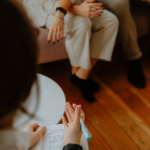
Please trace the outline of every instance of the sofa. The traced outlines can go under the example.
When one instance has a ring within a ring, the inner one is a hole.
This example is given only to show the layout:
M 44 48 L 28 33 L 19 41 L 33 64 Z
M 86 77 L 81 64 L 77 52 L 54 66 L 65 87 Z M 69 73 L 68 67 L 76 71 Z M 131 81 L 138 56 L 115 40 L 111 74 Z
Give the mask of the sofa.
M 68 58 L 68 56 L 66 51 L 64 41 L 65 43 L 65 39 L 61 40 L 58 42 L 54 44 L 52 42 L 50 43 L 47 42 L 47 38 L 48 30 L 44 28 L 39 28 L 40 33 L 38 38 L 40 49 L 39 53 L 38 64 L 40 64 L 55 61 L 64 59 Z M 131 12 L 137 28 L 137 31 L 138 37 L 142 37 L 148 34 L 149 34 L 150 16 L 150 5 L 146 2 L 141 1 L 143 0 L 132 0 L 130 1 L 131 5 Z

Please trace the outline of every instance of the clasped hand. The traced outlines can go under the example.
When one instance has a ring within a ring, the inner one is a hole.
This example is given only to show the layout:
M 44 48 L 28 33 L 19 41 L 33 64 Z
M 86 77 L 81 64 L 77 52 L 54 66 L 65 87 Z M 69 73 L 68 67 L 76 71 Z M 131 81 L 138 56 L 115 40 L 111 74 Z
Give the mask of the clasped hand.
M 70 12 L 72 11 L 71 9 L 73 9 L 73 11 L 76 15 L 80 15 L 81 16 L 93 18 L 98 17 L 101 15 L 103 8 L 104 10 L 103 3 L 95 3 L 94 4 L 95 0 L 86 0 L 80 5 L 72 5 L 72 7 L 70 8 Z M 50 42 L 52 38 L 53 39 L 53 43 L 54 45 L 57 40 L 59 43 L 59 40 L 64 38 L 64 14 L 62 12 L 58 11 L 56 11 L 54 18 L 52 22 L 49 30 L 48 35 L 47 41 Z
M 97 0 L 86 0 L 80 5 L 75 6 L 79 8 L 76 9 L 78 9 L 77 14 L 82 16 L 92 18 L 99 17 L 103 11 L 104 10 L 103 3 L 93 3 Z

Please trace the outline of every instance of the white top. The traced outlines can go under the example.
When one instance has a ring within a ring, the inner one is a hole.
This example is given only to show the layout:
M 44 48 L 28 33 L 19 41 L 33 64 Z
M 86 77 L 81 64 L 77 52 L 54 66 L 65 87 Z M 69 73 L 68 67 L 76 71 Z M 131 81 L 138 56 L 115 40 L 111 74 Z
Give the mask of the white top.
M 6 130 L 0 131 L 0 150 L 28 150 L 30 142 L 30 137 L 28 132 L 26 131 L 22 131 L 11 129 L 13 130 Z
M 45 26 L 46 20 L 49 14 L 50 15 L 54 15 L 57 7 L 59 6 L 59 0 L 21 0 L 23 1 L 23 5 L 25 6 L 26 11 L 28 15 L 32 21 L 37 27 L 41 27 Z M 73 3 L 75 3 L 76 0 L 69 0 Z
M 38 103 L 37 84 L 34 84 L 32 88 L 30 96 L 26 102 L 25 101 L 24 106 L 30 114 L 35 114 L 35 117 L 31 119 L 29 116 L 20 112 L 18 112 L 18 114 L 15 119 L 14 123 L 14 127 L 17 128 L 19 128 L 27 124 L 33 123 L 37 123 L 41 126 L 48 126 L 57 124 L 61 119 L 64 113 L 64 110 L 66 102 L 65 96 L 62 90 L 58 84 L 49 78 L 45 76 L 38 74 L 37 77 L 38 77 L 39 89 L 39 103 Z

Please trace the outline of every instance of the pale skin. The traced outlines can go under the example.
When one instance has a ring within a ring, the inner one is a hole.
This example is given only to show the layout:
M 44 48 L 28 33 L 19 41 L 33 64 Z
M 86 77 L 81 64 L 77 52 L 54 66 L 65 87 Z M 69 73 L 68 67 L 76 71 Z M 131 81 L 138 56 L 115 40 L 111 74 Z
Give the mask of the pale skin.
M 63 146 L 67 145 L 68 143 L 75 144 L 80 144 L 81 137 L 82 135 L 82 131 L 80 127 L 80 116 L 82 119 L 84 123 L 85 121 L 85 115 L 82 109 L 81 110 L 82 106 L 80 105 L 73 104 L 71 107 L 71 104 L 68 102 L 66 103 L 65 112 L 67 116 L 67 118 L 69 122 L 70 126 L 68 124 L 65 117 L 63 115 L 62 120 L 66 131 L 63 141 Z M 74 111 L 75 110 L 77 111 Z
M 68 13 L 71 13 L 76 15 L 80 15 L 86 17 L 90 17 L 92 18 L 99 17 L 103 11 L 102 12 L 103 8 L 104 10 L 103 3 L 93 3 L 97 0 L 86 0 L 80 5 L 72 5 L 71 1 L 69 0 L 60 0 L 59 8 L 60 7 L 61 7 L 65 9 Z M 64 39 L 64 20 L 57 17 L 54 17 L 54 18 L 50 27 L 48 35 L 48 42 L 52 41 L 51 40 L 51 37 L 53 37 L 53 42 L 55 45 L 55 42 L 60 40 L 60 38 Z M 87 80 L 85 79 L 87 79 L 90 72 L 96 63 L 97 63 L 98 59 L 92 59 L 91 57 L 91 68 L 89 69 L 84 69 L 80 67 L 78 67 L 72 66 L 72 74 L 76 74 L 79 78 Z M 58 10 L 55 14 L 55 16 L 60 16 L 58 17 L 64 18 L 65 17 L 63 13 L 59 11 Z M 96 7 L 96 11 L 92 11 L 92 7 L 93 8 Z M 54 32 L 56 33 L 55 35 L 53 34 Z
M 65 117 L 63 115 L 62 119 L 66 132 L 63 141 L 63 146 L 64 146 L 70 143 L 73 144 L 80 144 L 81 136 L 82 136 L 82 132 L 80 126 L 80 116 L 82 119 L 84 123 L 85 119 L 85 116 L 83 111 L 81 108 L 83 107 L 80 105 L 73 104 L 71 107 L 71 105 L 68 101 L 66 104 L 65 111 L 68 120 L 70 124 L 70 126 L 69 127 Z M 29 149 L 35 145 L 43 134 L 45 133 L 46 129 L 46 127 L 44 126 L 41 127 L 36 123 L 32 124 L 29 124 L 21 128 L 20 130 L 24 131 L 28 131 L 30 134 L 30 144 Z M 2 126 L 3 124 L 4 128 L 0 128 L 0 130 L 13 129 L 13 119 L 16 113 L 17 112 L 13 112 L 4 118 L 0 120 L 0 125 Z M 74 111 L 75 110 L 77 111 Z

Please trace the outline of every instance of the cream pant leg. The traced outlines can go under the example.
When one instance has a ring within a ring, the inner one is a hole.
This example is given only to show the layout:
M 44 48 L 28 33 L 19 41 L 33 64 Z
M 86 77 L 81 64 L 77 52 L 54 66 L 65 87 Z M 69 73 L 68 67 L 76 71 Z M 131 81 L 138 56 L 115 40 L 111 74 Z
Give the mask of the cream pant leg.
M 72 66 L 77 67 L 81 67 L 85 69 L 89 69 L 91 66 L 90 62 L 90 58 L 102 59 L 107 61 L 111 61 L 112 54 L 115 42 L 118 29 L 118 21 L 116 17 L 110 12 L 106 10 L 105 10 L 101 16 L 97 18 L 93 18 L 91 19 L 84 17 L 71 14 L 67 14 L 65 18 L 65 27 L 64 31 L 66 38 L 65 43 L 69 58 Z M 49 28 L 51 23 L 54 16 L 53 15 L 49 15 L 49 16 L 46 23 L 46 28 L 50 29 Z
M 96 58 L 108 61 L 111 61 L 113 51 L 116 40 L 116 38 L 118 31 L 119 24 L 118 20 L 115 15 L 110 12 L 106 10 L 104 10 L 101 16 L 97 18 L 92 18 L 90 19 L 92 23 L 92 33 L 90 43 L 90 48 L 91 58 Z

